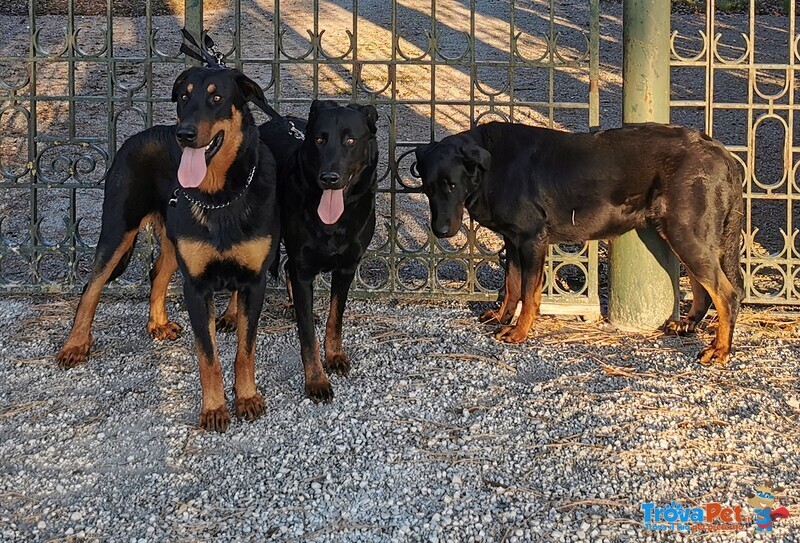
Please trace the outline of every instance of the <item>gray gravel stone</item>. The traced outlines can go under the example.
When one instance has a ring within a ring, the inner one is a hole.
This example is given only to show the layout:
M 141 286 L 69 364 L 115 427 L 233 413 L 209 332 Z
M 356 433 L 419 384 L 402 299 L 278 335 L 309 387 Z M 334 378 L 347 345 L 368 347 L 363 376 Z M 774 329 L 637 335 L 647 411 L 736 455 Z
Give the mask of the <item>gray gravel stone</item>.
M 765 475 L 789 483 L 800 470 L 797 410 L 787 401 L 797 396 L 798 343 L 743 323 L 737 327 L 736 350 L 727 369 L 705 369 L 694 364 L 699 339 L 662 338 L 658 347 L 646 336 L 609 333 L 606 346 L 573 339 L 596 325 L 546 318 L 525 346 L 499 345 L 475 319 L 480 308 L 460 304 L 414 304 L 351 302 L 345 318 L 344 339 L 354 366 L 349 378 L 332 377 L 336 397 L 331 404 L 316 405 L 304 399 L 302 372 L 293 324 L 277 312 L 278 300 L 268 299 L 257 342 L 257 380 L 268 401 L 267 413 L 253 424 L 235 420 L 225 435 L 196 430 L 200 397 L 191 334 L 169 344 L 150 341 L 144 330 L 146 302 L 104 300 L 98 311 L 94 353 L 87 364 L 64 373 L 51 360 L 64 336 L 75 304 L 43 299 L 0 300 L 0 338 L 10 354 L 0 365 L 0 522 L 2 541 L 43 541 L 56 537 L 159 541 L 201 538 L 216 541 L 515 541 L 659 541 L 655 534 L 641 531 L 641 502 L 667 503 L 689 497 L 745 506 L 744 494 Z M 235 336 L 218 336 L 226 383 L 231 385 Z M 796 541 L 796 519 L 777 523 L 773 540 Z M 628 377 L 605 372 L 600 365 L 627 369 Z M 728 541 L 729 534 L 709 534 L 703 541 Z M 176 319 L 188 328 L 186 313 L 179 309 Z M 384 342 L 386 336 L 412 338 L 405 342 Z

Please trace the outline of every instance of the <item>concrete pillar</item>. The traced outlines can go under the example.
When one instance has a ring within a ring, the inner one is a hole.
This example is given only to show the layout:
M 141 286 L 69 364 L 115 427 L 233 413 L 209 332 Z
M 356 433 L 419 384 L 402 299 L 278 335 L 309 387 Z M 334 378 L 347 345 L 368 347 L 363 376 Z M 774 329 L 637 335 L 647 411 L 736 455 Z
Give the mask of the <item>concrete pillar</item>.
M 610 243 L 609 264 L 609 297 L 608 318 L 611 323 L 623 330 L 652 330 L 662 325 L 665 320 L 678 314 L 678 291 L 679 262 L 666 243 L 652 227 L 624 234 Z M 670 89 L 670 0 L 623 0 L 623 124 L 632 125 L 649 122 L 669 123 Z

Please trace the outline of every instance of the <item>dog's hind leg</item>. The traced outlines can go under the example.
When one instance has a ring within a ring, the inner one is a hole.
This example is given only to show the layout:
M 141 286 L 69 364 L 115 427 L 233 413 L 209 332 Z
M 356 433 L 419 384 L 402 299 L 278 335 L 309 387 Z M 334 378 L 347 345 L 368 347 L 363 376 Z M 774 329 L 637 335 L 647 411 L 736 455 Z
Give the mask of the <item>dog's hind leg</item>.
M 125 231 L 122 225 L 117 223 L 109 225 L 104 221 L 97 247 L 93 265 L 89 280 L 81 296 L 70 333 L 56 358 L 57 364 L 64 369 L 71 368 L 86 360 L 92 344 L 91 327 L 103 287 L 110 280 L 124 271 L 124 263 L 130 259 L 139 226 L 132 230 Z
M 172 277 L 178 267 L 174 246 L 167 236 L 162 224 L 160 232 L 160 254 L 150 272 L 151 288 L 150 297 L 149 318 L 146 329 L 152 338 L 159 340 L 174 340 L 180 337 L 182 330 L 181 326 L 169 320 L 165 304 L 166 294 Z
M 266 277 L 262 276 L 256 287 L 240 289 L 236 294 L 238 308 L 237 315 L 237 336 L 238 342 L 235 363 L 235 412 L 238 417 L 245 417 L 249 422 L 262 415 L 265 409 L 265 403 L 263 397 L 259 394 L 255 381 L 255 355 L 256 331 L 264 299 L 264 294 L 266 283 Z
M 325 345 L 325 366 L 328 371 L 341 375 L 348 375 L 350 368 L 350 362 L 343 348 L 342 339 L 342 320 L 350 287 L 354 278 L 354 271 L 346 271 L 336 270 L 332 274 L 330 309 L 326 326 Z
M 333 398 L 333 391 L 329 380 L 321 364 L 319 344 L 317 339 L 314 325 L 313 304 L 313 276 L 301 278 L 294 266 L 290 264 L 289 270 L 293 291 L 297 326 L 301 347 L 301 358 L 304 366 L 305 382 L 305 392 L 314 402 L 329 401 Z
M 708 293 L 701 283 L 697 280 L 691 272 L 687 272 L 690 280 L 693 298 L 691 307 L 686 317 L 678 320 L 669 319 L 664 326 L 664 330 L 667 335 L 684 335 L 694 333 L 697 325 L 702 321 L 711 305 L 711 299 Z
M 479 317 L 480 322 L 493 324 L 495 323 L 506 324 L 510 324 L 515 314 L 517 306 L 521 296 L 521 274 L 519 254 L 518 250 L 508 238 L 505 238 L 505 246 L 507 263 L 506 268 L 505 294 L 501 306 L 498 310 L 488 310 Z
M 740 300 L 739 294 L 722 269 L 719 250 L 718 246 L 710 247 L 698 240 L 679 246 L 671 243 L 673 249 L 684 264 L 688 271 L 709 295 L 717 311 L 719 322 L 716 336 L 710 345 L 701 350 L 698 356 L 699 362 L 704 365 L 722 365 L 726 362 L 731 349 L 733 331 L 739 308 Z M 677 239 L 696 239 L 680 235 Z M 701 313 L 697 312 L 693 317 L 698 318 Z M 671 235 L 667 240 L 677 238 Z M 703 306 L 708 305 L 706 300 Z
M 529 240 L 519 245 L 520 266 L 522 278 L 521 287 L 522 310 L 516 325 L 503 327 L 495 335 L 496 339 L 509 343 L 521 343 L 525 341 L 533 323 L 538 316 L 540 311 L 544 273 L 544 264 L 548 246 L 548 238 L 540 234 L 533 240 Z
M 216 321 L 216 326 L 219 331 L 226 332 L 234 332 L 237 328 L 238 318 L 238 296 L 236 291 L 233 291 L 228 304 L 222 315 L 219 316 Z
M 215 319 L 213 297 L 210 292 L 201 292 L 196 289 L 189 278 L 185 276 L 184 283 L 184 295 L 194 335 L 198 361 L 202 392 L 201 411 L 199 421 L 199 427 L 208 430 L 223 432 L 227 430 L 231 418 L 225 402 L 221 365 L 218 356 L 215 338 Z

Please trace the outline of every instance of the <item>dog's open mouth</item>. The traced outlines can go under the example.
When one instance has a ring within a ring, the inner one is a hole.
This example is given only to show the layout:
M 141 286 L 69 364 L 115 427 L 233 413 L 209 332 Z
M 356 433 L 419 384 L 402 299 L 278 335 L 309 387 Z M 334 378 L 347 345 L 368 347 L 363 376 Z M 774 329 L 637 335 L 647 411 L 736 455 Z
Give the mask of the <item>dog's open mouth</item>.
M 187 147 L 183 148 L 181 160 L 178 170 L 178 179 L 181 186 L 185 188 L 194 188 L 200 185 L 205 177 L 207 168 L 214 156 L 220 149 L 224 139 L 224 131 L 219 131 L 214 137 L 206 146 L 197 148 Z

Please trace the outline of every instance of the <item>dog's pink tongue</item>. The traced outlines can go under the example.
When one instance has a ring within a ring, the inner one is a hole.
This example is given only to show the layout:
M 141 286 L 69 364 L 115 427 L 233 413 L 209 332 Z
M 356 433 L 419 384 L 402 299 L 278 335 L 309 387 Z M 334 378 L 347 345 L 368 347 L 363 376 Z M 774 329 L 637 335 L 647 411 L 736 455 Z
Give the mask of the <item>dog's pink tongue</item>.
M 184 147 L 181 160 L 178 170 L 178 179 L 181 186 L 185 188 L 194 188 L 200 185 L 205 177 L 207 168 L 204 148 L 196 148 Z
M 334 190 L 323 190 L 322 197 L 318 209 L 318 214 L 323 223 L 330 225 L 338 221 L 343 212 L 344 208 L 343 194 L 344 189 L 338 189 Z

